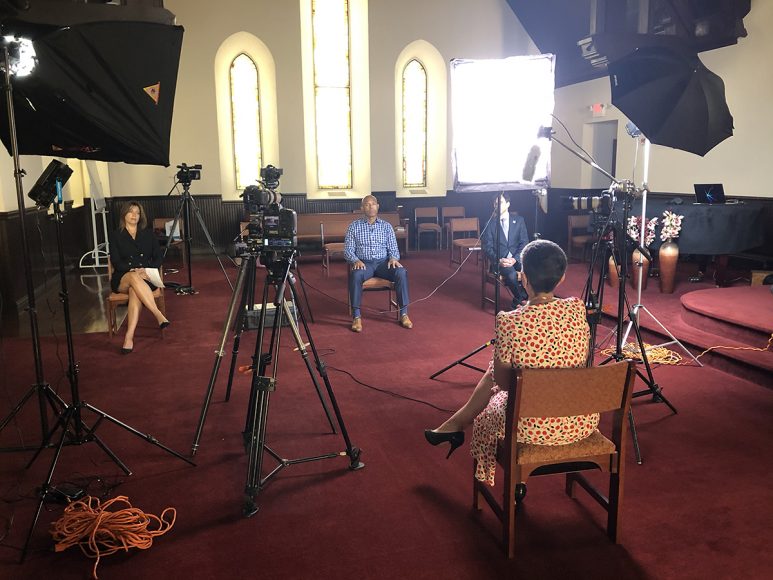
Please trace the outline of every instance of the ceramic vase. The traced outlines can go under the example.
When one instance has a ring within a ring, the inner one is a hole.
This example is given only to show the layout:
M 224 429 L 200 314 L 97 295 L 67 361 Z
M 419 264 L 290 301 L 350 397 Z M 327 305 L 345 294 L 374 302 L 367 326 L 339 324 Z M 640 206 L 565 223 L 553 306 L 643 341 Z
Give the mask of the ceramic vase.
M 670 238 L 661 245 L 659 252 L 660 288 L 662 293 L 673 293 L 675 286 L 675 278 L 676 270 L 679 254 L 679 250 L 678 245 Z
M 607 283 L 613 288 L 617 288 L 619 283 L 619 279 L 620 269 L 619 265 L 616 266 L 614 258 L 610 255 L 608 263 L 608 267 L 606 279 Z

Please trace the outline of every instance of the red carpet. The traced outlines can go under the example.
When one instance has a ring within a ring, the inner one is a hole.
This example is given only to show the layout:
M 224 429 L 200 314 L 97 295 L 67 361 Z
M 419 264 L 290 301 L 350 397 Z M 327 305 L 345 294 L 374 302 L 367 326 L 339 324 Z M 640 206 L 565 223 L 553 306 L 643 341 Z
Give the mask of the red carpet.
M 471 459 L 466 445 L 446 461 L 444 451 L 425 444 L 421 429 L 438 425 L 447 414 L 429 405 L 453 410 L 466 399 L 479 373 L 458 366 L 433 381 L 428 376 L 493 337 L 493 316 L 479 307 L 480 271 L 471 263 L 428 298 L 411 306 L 414 330 L 400 329 L 393 316 L 366 312 L 361 336 L 348 331 L 344 265 L 335 263 L 329 278 L 322 277 L 318 262 L 301 263 L 316 324 L 311 325 L 315 345 L 328 366 L 330 379 L 353 443 L 363 450 L 364 469 L 350 473 L 346 457 L 288 466 L 258 494 L 259 513 L 247 519 L 241 513 L 247 465 L 242 438 L 250 377 L 238 376 L 230 403 L 223 402 L 231 345 L 230 339 L 193 467 L 106 421 L 97 434 L 135 473 L 126 478 L 95 444 L 65 447 L 52 481 L 89 483 L 90 494 L 124 495 L 145 512 L 158 514 L 169 505 L 177 508 L 177 524 L 148 550 L 104 557 L 98 568 L 100 579 L 136 579 L 164 575 L 202 579 L 262 577 L 274 579 L 499 578 L 763 578 L 770 571 L 770 509 L 773 493 L 765 478 L 773 455 L 771 390 L 709 367 L 656 367 L 655 376 L 679 414 L 644 397 L 633 403 L 644 463 L 636 466 L 631 451 L 625 490 L 622 545 L 614 546 L 606 538 L 602 511 L 585 496 L 575 502 L 562 494 L 562 478 L 534 479 L 520 517 L 516 562 L 504 559 L 493 514 L 471 515 Z M 189 453 L 218 346 L 230 292 L 215 262 L 196 262 L 193 279 L 199 295 L 166 297 L 171 325 L 162 341 L 148 318 L 142 318 L 132 355 L 118 355 L 122 333 L 109 342 L 105 333 L 75 336 L 82 398 L 181 453 Z M 86 578 L 93 564 L 76 549 L 54 555 L 47 526 L 62 514 L 61 505 L 47 505 L 36 528 L 26 564 L 16 564 L 36 505 L 34 490 L 44 479 L 53 454 L 49 449 L 28 470 L 23 470 L 32 453 L 3 453 L 0 474 L 3 529 L 10 528 L 0 544 L 0 576 L 7 578 Z M 341 436 L 330 434 L 319 401 L 290 333 L 282 333 L 277 388 L 271 396 L 267 431 L 270 448 L 289 459 L 344 450 Z M 2 416 L 6 415 L 34 381 L 29 340 L 6 339 L 2 345 Z M 445 253 L 424 252 L 407 257 L 413 300 L 425 299 L 451 272 Z M 69 401 L 69 385 L 64 376 L 67 348 L 62 338 L 43 340 L 45 378 Z M 28 403 L 21 417 L 4 429 L 0 443 L 5 447 L 38 442 L 37 405 Z M 239 364 L 247 364 L 255 344 L 255 332 L 243 335 Z M 385 308 L 384 295 L 367 295 L 367 307 Z M 390 393 L 362 387 L 339 369 L 352 373 L 359 381 Z M 484 365 L 490 352 L 480 352 L 472 361 Z M 276 465 L 265 453 L 264 475 Z

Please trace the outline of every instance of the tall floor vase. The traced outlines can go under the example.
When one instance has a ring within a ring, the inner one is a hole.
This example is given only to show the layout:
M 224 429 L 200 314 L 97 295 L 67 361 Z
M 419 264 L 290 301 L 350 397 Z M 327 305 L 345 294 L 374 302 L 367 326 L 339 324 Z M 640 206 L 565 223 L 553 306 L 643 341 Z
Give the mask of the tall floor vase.
M 670 238 L 661 245 L 659 252 L 660 284 L 661 293 L 674 293 L 675 281 L 676 270 L 679 254 L 679 250 L 678 245 Z
M 632 270 L 631 283 L 634 288 L 638 288 L 639 278 L 641 275 L 642 279 L 641 287 L 643 291 L 647 286 L 648 276 L 650 261 L 636 249 L 632 254 Z M 641 259 L 641 267 L 639 264 Z
M 614 258 L 610 255 L 608 262 L 608 267 L 606 280 L 609 285 L 613 288 L 617 288 L 619 283 L 620 271 L 619 265 L 616 265 Z

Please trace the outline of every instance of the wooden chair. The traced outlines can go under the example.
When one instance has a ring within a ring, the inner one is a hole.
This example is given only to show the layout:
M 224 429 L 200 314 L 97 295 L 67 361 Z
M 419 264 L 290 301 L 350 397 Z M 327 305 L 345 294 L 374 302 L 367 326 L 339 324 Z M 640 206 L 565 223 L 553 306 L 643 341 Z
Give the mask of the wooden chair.
M 376 291 L 386 291 L 388 295 L 388 308 L 390 312 L 395 311 L 399 321 L 399 307 L 393 295 L 394 289 L 394 283 L 382 278 L 374 277 L 365 281 L 362 285 L 363 295 L 365 292 Z M 347 290 L 349 317 L 352 315 L 351 296 Z M 351 267 L 348 267 L 349 276 L 350 278 L 352 272 Z M 347 289 L 349 288 L 347 280 Z
M 487 293 L 487 285 L 491 283 L 492 287 L 496 282 L 496 277 L 494 273 L 490 271 L 490 261 L 487 255 L 484 252 L 483 257 L 483 264 L 481 280 L 481 308 L 485 309 L 487 303 L 495 304 L 494 298 L 489 297 Z M 504 287 L 501 275 L 499 275 L 501 288 L 500 293 L 500 300 L 503 295 L 507 296 L 508 304 L 510 295 Z
M 462 218 L 466 217 L 464 206 L 450 206 L 441 208 L 441 222 L 444 232 L 445 245 L 448 247 L 450 238 L 449 235 L 450 225 L 449 223 L 452 218 Z
M 417 251 L 420 250 L 421 235 L 424 233 L 434 233 L 437 249 L 441 248 L 442 228 L 438 220 L 438 207 L 417 207 L 414 212 L 414 217 L 416 228 L 416 245 Z M 430 221 L 419 221 L 421 220 L 432 220 Z
M 118 330 L 119 326 L 117 323 L 116 310 L 118 306 L 127 305 L 129 300 L 129 294 L 111 292 L 107 298 L 107 305 L 108 331 L 110 339 Z M 157 288 L 152 292 L 157 306 L 162 313 L 166 316 L 164 292 L 164 288 Z M 112 279 L 113 271 L 112 264 L 108 256 L 108 280 Z M 163 281 L 163 267 L 159 269 Z M 164 335 L 163 329 L 160 329 L 162 339 Z
M 571 215 L 567 216 L 568 224 L 567 258 L 571 261 L 574 247 L 582 247 L 583 251 L 582 256 L 584 262 L 588 251 L 591 247 L 596 237 L 589 232 L 591 214 L 582 214 L 578 215 Z
M 455 218 L 450 220 L 449 225 L 449 264 L 457 263 L 462 264 L 462 251 L 476 252 L 476 264 L 479 260 L 478 255 L 482 249 L 480 239 L 479 224 L 478 217 L 473 218 Z M 458 247 L 459 260 L 455 259 L 455 251 Z M 455 238 L 456 234 L 464 234 L 464 238 Z
M 515 557 L 516 491 L 523 498 L 527 479 L 532 476 L 566 473 L 565 493 L 573 498 L 575 482 L 587 491 L 607 512 L 607 534 L 615 543 L 619 543 L 621 527 L 621 506 L 623 497 L 627 422 L 636 370 L 634 361 L 622 361 L 598 367 L 565 369 L 513 369 L 499 364 L 495 370 L 498 385 L 509 385 L 504 440 L 497 449 L 497 463 L 502 466 L 504 478 L 501 505 L 495 497 L 491 487 L 473 477 L 473 507 L 477 510 L 482 495 L 502 524 L 503 542 L 509 558 Z M 591 414 L 595 412 L 612 414 L 611 434 L 609 438 L 596 431 L 587 438 L 572 444 L 553 446 L 522 444 L 515 442 L 519 417 L 555 417 Z M 597 469 L 609 474 L 608 497 L 604 497 L 579 471 Z
M 179 250 L 180 252 L 183 269 L 187 268 L 187 259 L 182 234 L 184 231 L 183 219 L 178 220 L 177 227 L 178 236 L 173 236 L 171 231 L 169 236 L 166 235 L 166 223 L 174 221 L 174 217 L 161 217 L 153 219 L 153 226 L 154 233 L 160 238 L 161 246 L 168 245 L 170 249 L 174 248 Z
M 326 275 L 329 273 L 330 259 L 333 255 L 344 255 L 345 243 L 341 241 L 328 241 L 330 238 L 338 240 L 344 237 L 349 226 L 349 223 L 341 223 L 335 222 L 327 225 L 322 221 L 320 224 L 320 233 L 322 248 L 322 264 L 323 270 Z M 325 239 L 327 234 L 328 240 Z

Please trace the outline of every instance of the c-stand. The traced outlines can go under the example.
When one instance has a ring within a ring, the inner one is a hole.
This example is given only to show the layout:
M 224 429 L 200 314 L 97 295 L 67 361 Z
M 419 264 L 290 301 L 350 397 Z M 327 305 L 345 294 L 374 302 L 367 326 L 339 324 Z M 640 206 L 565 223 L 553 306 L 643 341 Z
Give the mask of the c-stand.
M 182 230 L 187 266 L 188 284 L 176 287 L 175 292 L 179 295 L 197 294 L 192 284 L 192 271 L 191 248 L 192 236 L 191 231 L 191 206 L 212 251 L 216 258 L 231 289 L 233 290 L 233 286 L 228 276 L 198 207 L 190 192 L 190 169 L 183 163 L 177 175 L 177 180 L 166 196 L 170 196 L 179 183 L 183 188 L 179 203 L 163 254 L 164 260 L 171 244 L 172 238 L 178 230 L 178 225 L 183 215 Z
M 38 489 L 39 500 L 36 512 L 24 545 L 21 560 L 25 558 L 28 545 L 40 514 L 45 498 L 52 489 L 51 484 L 58 460 L 64 444 L 80 446 L 93 440 L 126 475 L 131 475 L 131 471 L 106 445 L 95 433 L 103 420 L 107 420 L 188 463 L 195 466 L 193 462 L 182 455 L 165 446 L 152 436 L 141 432 L 136 429 L 82 400 L 79 395 L 78 368 L 74 356 L 73 333 L 70 318 L 69 299 L 67 287 L 61 230 L 62 216 L 58 202 L 54 202 L 54 208 L 61 288 L 60 297 L 63 307 L 68 357 L 68 368 L 67 375 L 71 389 L 71 401 L 69 405 L 57 397 L 62 408 L 53 427 L 45 436 L 43 443 L 27 464 L 28 469 L 39 455 L 43 448 L 47 446 L 57 429 L 62 429 L 52 461 L 45 480 Z M 91 411 L 99 417 L 94 426 L 88 426 L 82 419 L 82 409 Z
M 256 496 L 267 482 L 282 469 L 291 465 L 324 459 L 330 459 L 344 455 L 349 457 L 351 470 L 361 469 L 364 465 L 359 459 L 362 450 L 352 446 L 323 361 L 319 357 L 299 300 L 294 278 L 290 270 L 296 256 L 296 250 L 277 252 L 281 257 L 266 256 L 267 262 L 255 347 L 250 367 L 252 378 L 244 436 L 245 444 L 248 448 L 248 468 L 243 515 L 250 516 L 258 511 Z M 346 447 L 345 451 L 294 459 L 285 459 L 265 444 L 265 439 L 270 393 L 276 389 L 281 328 L 285 319 L 291 329 L 296 345 L 309 373 L 333 433 L 336 429 L 313 371 L 306 345 L 311 348 L 317 371 L 322 379 Z M 191 453 L 196 454 L 224 351 L 227 335 L 233 323 L 235 333 L 229 381 L 229 391 L 240 340 L 249 312 L 254 310 L 254 294 L 259 250 L 251 246 L 242 261 L 224 325 L 223 335 L 218 349 L 193 443 Z M 268 351 L 262 352 L 265 333 L 269 289 L 275 287 L 274 316 Z M 295 306 L 295 314 L 302 324 L 308 343 L 304 343 L 284 292 L 288 286 Z M 261 477 L 264 450 L 279 463 L 267 476 Z M 273 364 L 271 377 L 264 375 L 269 364 Z M 236 302 L 241 290 L 241 301 Z

